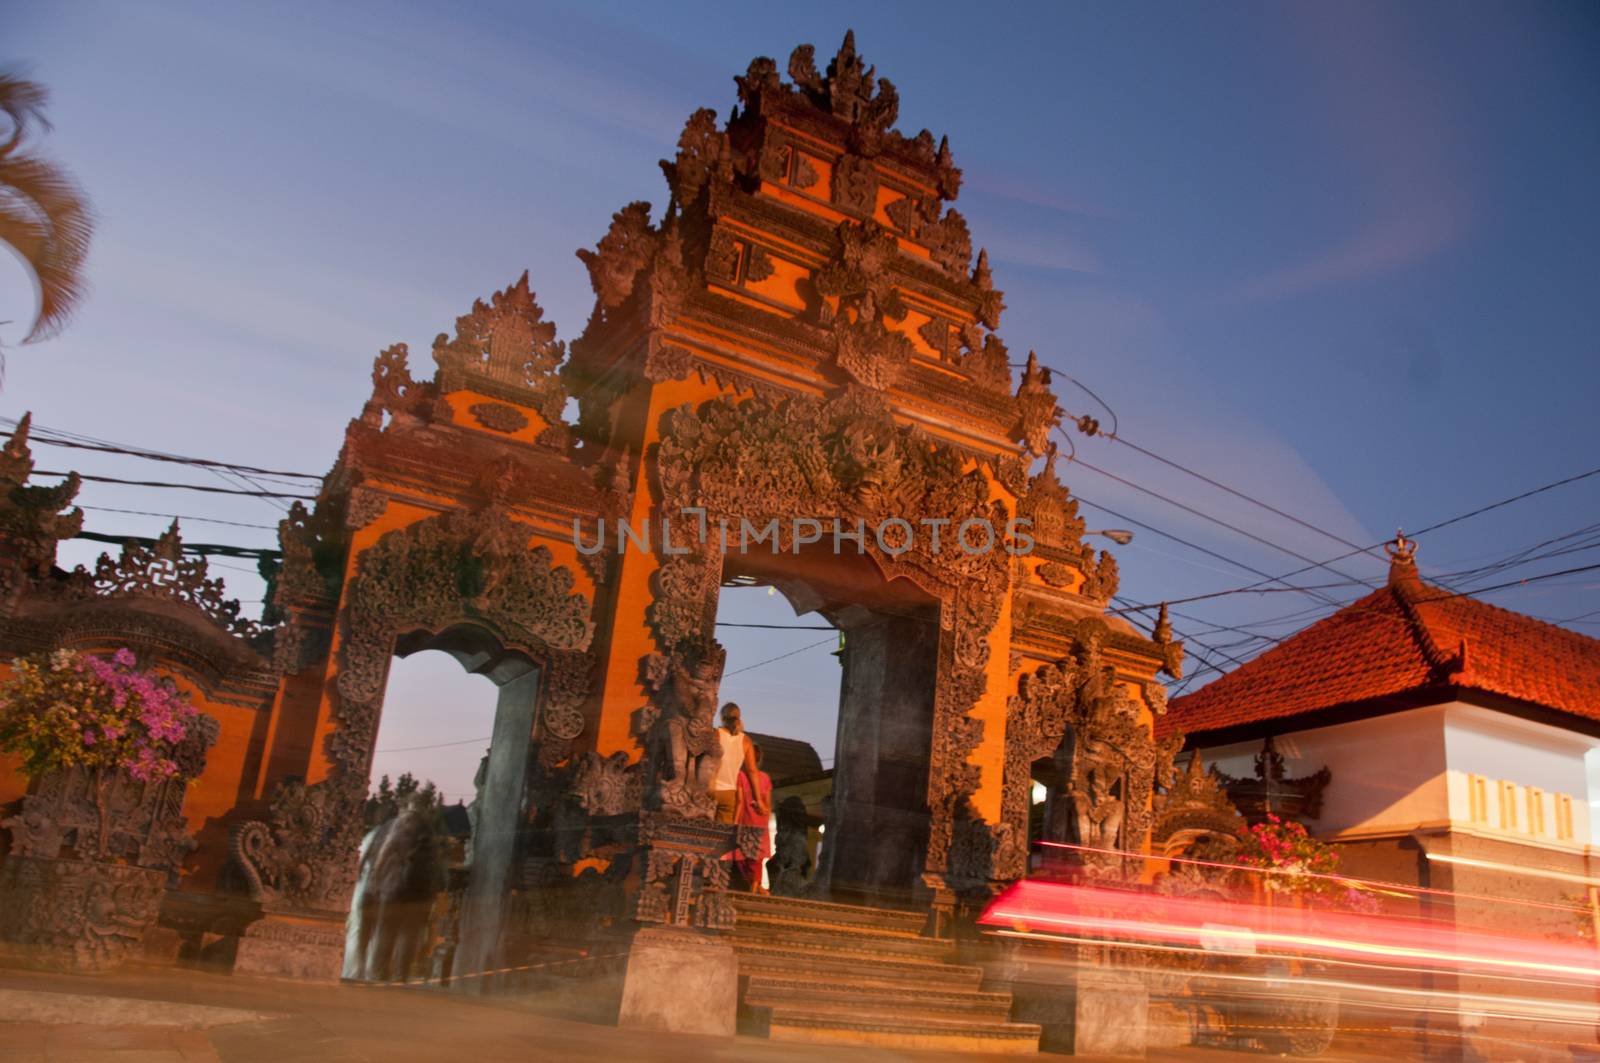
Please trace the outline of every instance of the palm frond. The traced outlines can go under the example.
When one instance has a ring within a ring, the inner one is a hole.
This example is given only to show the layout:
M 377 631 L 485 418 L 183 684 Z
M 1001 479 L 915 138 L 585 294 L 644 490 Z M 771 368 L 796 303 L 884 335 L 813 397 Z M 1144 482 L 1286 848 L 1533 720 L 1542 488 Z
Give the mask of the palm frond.
M 48 102 L 48 90 L 40 84 L 23 77 L 17 70 L 0 70 L 0 114 L 4 114 L 11 126 L 10 134 L 0 149 L 0 156 L 9 155 L 27 134 L 31 126 L 35 125 L 48 132 L 52 127 L 44 112 Z
M 0 238 L 17 250 L 35 274 L 40 290 L 39 314 L 23 343 L 37 342 L 58 333 L 86 294 L 84 267 L 93 229 L 93 213 L 79 185 L 68 173 L 49 161 L 28 156 L 0 155 Z

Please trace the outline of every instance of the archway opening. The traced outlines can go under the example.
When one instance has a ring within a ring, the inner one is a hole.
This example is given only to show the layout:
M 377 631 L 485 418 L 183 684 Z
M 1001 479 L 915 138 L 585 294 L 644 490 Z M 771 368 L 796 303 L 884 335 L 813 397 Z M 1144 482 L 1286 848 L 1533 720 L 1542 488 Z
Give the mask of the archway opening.
M 725 558 L 717 637 L 729 649 L 721 697 L 741 704 L 746 725 L 764 744 L 764 767 L 776 767 L 773 807 L 781 813 L 790 797 L 805 807 L 805 853 L 796 853 L 798 805 L 791 801 L 772 866 L 783 872 L 774 890 L 877 904 L 909 903 L 919 886 L 927 849 L 931 815 L 927 803 L 939 637 L 937 601 L 906 579 L 888 580 L 868 556 L 813 547 L 796 554 L 743 554 Z M 781 761 L 765 751 L 769 748 L 782 752 Z
M 361 863 L 347 931 L 344 974 L 347 979 L 369 981 L 462 980 L 494 967 L 502 948 L 506 902 L 521 835 L 526 766 L 538 690 L 539 669 L 524 654 L 505 651 L 490 633 L 469 624 L 436 633 L 417 631 L 398 637 L 390 665 L 372 762 Z

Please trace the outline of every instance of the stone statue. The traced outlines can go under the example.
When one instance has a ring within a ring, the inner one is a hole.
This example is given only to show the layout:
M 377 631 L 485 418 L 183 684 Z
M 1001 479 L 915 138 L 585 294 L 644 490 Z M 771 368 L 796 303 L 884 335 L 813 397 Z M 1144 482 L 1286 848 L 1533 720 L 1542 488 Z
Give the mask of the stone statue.
M 1122 776 L 1115 752 L 1103 742 L 1091 741 L 1085 745 L 1080 785 L 1072 792 L 1080 845 L 1093 848 L 1116 849 L 1121 839 L 1121 829 L 1126 809 L 1118 791 Z
M 794 794 L 783 800 L 776 809 L 777 831 L 774 852 L 767 865 L 771 894 L 783 896 L 801 896 L 808 884 L 813 864 L 808 849 L 808 815 L 803 799 Z
M 657 800 L 661 809 L 686 818 L 709 819 L 716 815 L 712 788 L 722 757 L 714 720 L 725 651 L 713 640 L 709 640 L 687 661 L 677 653 L 666 663 L 667 673 L 664 693 L 669 704 L 657 725 Z

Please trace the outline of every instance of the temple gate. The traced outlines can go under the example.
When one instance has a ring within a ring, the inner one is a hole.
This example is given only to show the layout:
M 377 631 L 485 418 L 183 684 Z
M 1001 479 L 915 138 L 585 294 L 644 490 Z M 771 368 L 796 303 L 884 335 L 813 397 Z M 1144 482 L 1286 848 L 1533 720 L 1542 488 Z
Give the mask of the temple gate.
M 434 377 L 413 378 L 404 343 L 378 355 L 369 398 L 311 509 L 297 508 L 284 524 L 262 632 L 239 630 L 235 685 L 270 675 L 277 691 L 243 723 L 222 719 L 226 755 L 191 787 L 189 822 L 204 842 L 182 891 L 214 889 L 227 835 L 233 880 L 259 905 L 237 943 L 237 968 L 337 976 L 387 667 L 393 655 L 442 648 L 502 688 L 486 793 L 509 795 L 490 805 L 518 844 L 474 870 L 457 943 L 457 975 L 499 967 L 553 933 L 625 940 L 636 924 L 714 931 L 732 926 L 723 853 L 753 839 L 715 823 L 704 782 L 723 654 L 713 635 L 719 588 L 734 575 L 780 585 L 847 631 L 835 816 L 824 879 L 850 897 L 952 912 L 1026 873 L 1034 782 L 1048 790 L 1042 830 L 1106 849 L 1142 849 L 1174 746 L 1155 746 L 1148 731 L 1182 655 L 1163 623 L 1150 638 L 1103 612 L 1118 583 L 1115 559 L 1090 547 L 1048 440 L 1062 413 L 1031 353 L 1017 381 L 998 330 L 1005 301 L 953 201 L 962 181 L 946 141 L 896 131 L 897 90 L 863 62 L 850 37 L 820 72 L 810 45 L 795 49 L 784 76 L 771 58 L 750 63 L 726 124 L 709 108 L 689 117 L 666 175 L 666 209 L 628 203 L 584 259 L 597 297 L 588 325 L 568 351 L 536 303 L 527 275 L 473 308 L 433 342 Z M 16 621 L 57 589 L 47 564 L 13 576 L 6 649 L 60 643 Z M 171 638 L 138 647 L 154 664 L 182 672 L 182 651 Z M 503 931 L 492 945 L 470 946 L 469 925 L 488 911 Z

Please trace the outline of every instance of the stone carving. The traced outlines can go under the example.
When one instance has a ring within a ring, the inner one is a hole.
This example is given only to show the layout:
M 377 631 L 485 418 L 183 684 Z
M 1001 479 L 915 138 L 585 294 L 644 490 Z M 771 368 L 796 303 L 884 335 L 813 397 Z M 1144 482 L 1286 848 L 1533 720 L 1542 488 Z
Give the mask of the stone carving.
M 1085 521 L 1078 514 L 1078 504 L 1058 478 L 1055 467 L 1055 450 L 1053 444 L 1046 447 L 1044 467 L 1029 480 L 1026 492 L 1018 500 L 1018 517 L 1031 521 L 1031 530 L 1038 546 L 1050 550 L 1078 549 L 1086 529 Z
M 857 383 L 880 390 L 893 385 L 910 361 L 914 350 L 908 337 L 887 327 L 885 321 L 903 321 L 908 311 L 894 286 L 888 264 L 899 251 L 893 236 L 875 223 L 859 225 L 844 222 L 837 228 L 834 256 L 815 274 L 814 285 L 819 295 L 839 301 L 835 311 L 824 301 L 819 308 L 833 331 L 835 365 Z
M 370 525 L 383 516 L 388 507 L 388 498 L 380 491 L 368 488 L 354 488 L 350 492 L 346 502 L 344 528 L 349 531 L 355 531 Z
M 678 651 L 666 656 L 654 655 L 646 661 L 645 669 L 655 708 L 641 719 L 650 761 L 651 805 L 680 819 L 713 819 L 716 810 L 712 787 L 722 757 L 715 724 L 718 688 L 726 652 L 711 638 L 682 641 Z
M 602 308 L 612 310 L 621 306 L 633 294 L 636 276 L 651 260 L 659 244 L 661 236 L 649 222 L 650 204 L 637 200 L 614 214 L 610 229 L 598 243 L 595 251 L 580 249 L 577 253 L 590 272 L 592 285 Z
M 1152 639 L 1162 651 L 1163 661 L 1162 670 L 1174 679 L 1182 678 L 1182 668 L 1184 657 L 1184 642 L 1172 638 L 1173 633 L 1167 604 L 1163 602 L 1160 607 L 1158 618 L 1152 633 Z
M 849 31 L 824 75 L 819 75 L 815 66 L 814 47 L 808 44 L 797 47 L 791 55 L 787 72 L 793 82 L 817 107 L 851 123 L 855 148 L 867 154 L 877 154 L 884 138 L 898 117 L 898 94 L 888 78 L 875 78 L 875 68 L 866 66 L 856 52 L 853 31 Z
M 1313 774 L 1298 778 L 1287 778 L 1284 757 L 1277 751 L 1273 736 L 1268 735 L 1254 761 L 1254 778 L 1240 778 L 1218 772 L 1231 800 L 1252 823 L 1264 821 L 1269 813 L 1286 819 L 1319 818 L 1322 810 L 1323 792 L 1331 780 L 1331 771 L 1325 765 Z
M 375 359 L 372 374 L 373 392 L 363 412 L 364 419 L 381 425 L 384 412 L 389 413 L 391 427 L 402 430 L 414 427 L 430 419 L 442 399 L 438 390 L 430 381 L 415 381 L 408 370 L 409 349 L 406 343 L 397 343 L 381 351 Z
M 808 845 L 809 816 L 803 799 L 795 794 L 785 798 L 776 808 L 777 828 L 773 855 L 767 864 L 770 893 L 780 896 L 803 896 L 809 884 L 812 866 Z
M 937 221 L 924 225 L 921 234 L 923 242 L 927 245 L 934 262 L 944 268 L 951 276 L 966 279 L 972 267 L 972 243 L 970 231 L 963 215 L 952 207 Z
M 878 188 L 877 171 L 869 160 L 860 156 L 847 154 L 838 160 L 833 169 L 831 190 L 833 202 L 844 210 L 870 218 L 875 213 Z
M 954 334 L 954 324 L 948 320 L 938 317 L 932 317 L 919 328 L 918 332 L 925 342 L 943 359 L 949 360 Z
M 705 263 L 705 272 L 709 279 L 733 285 L 738 280 L 741 251 L 739 244 L 727 229 L 716 227 L 712 231 L 708 242 Z
M 523 430 L 531 423 L 527 417 L 514 407 L 501 403 L 484 402 L 472 404 L 468 411 L 479 424 L 494 431 L 510 434 Z
M 979 293 L 979 305 L 978 316 L 981 323 L 989 329 L 998 329 L 1005 304 L 1003 293 L 994 287 L 986 249 L 980 249 L 972 278 L 972 284 Z
M 80 488 L 80 478 L 72 472 L 59 484 L 48 486 L 30 486 L 27 481 L 32 475 L 34 463 L 28 443 L 31 426 L 31 413 L 24 413 L 0 453 L 0 539 L 9 555 L 0 569 L 0 590 L 16 590 L 21 584 L 48 577 L 55 561 L 57 544 L 78 534 L 82 527 L 84 513 L 76 507 L 66 512 Z
M 1187 768 L 1165 792 L 1157 796 L 1150 840 L 1153 851 L 1169 856 L 1203 854 L 1204 860 L 1229 855 L 1242 839 L 1247 825 L 1227 796 L 1222 778 L 1215 768 L 1207 769 L 1197 751 L 1191 757 Z
M 961 369 L 975 382 L 986 390 L 998 394 L 1010 394 L 1011 379 L 1008 349 L 1002 340 L 994 333 L 985 333 L 975 325 L 967 325 L 960 330 L 959 343 L 962 352 L 956 360 Z
M 116 561 L 107 554 L 101 554 L 92 573 L 80 566 L 71 574 L 64 592 L 70 595 L 111 599 L 129 598 L 166 599 L 192 607 L 222 630 L 249 640 L 261 635 L 260 624 L 242 617 L 239 601 L 225 598 L 223 580 L 209 578 L 207 562 L 202 555 L 185 556 L 177 519 L 151 546 L 131 541 L 125 543 Z
M 1089 560 L 1096 555 L 1093 549 L 1086 546 L 1083 549 L 1083 559 L 1082 566 L 1085 578 L 1079 593 L 1104 605 L 1116 594 L 1119 587 L 1119 566 L 1114 556 L 1108 551 L 1099 551 L 1097 560 L 1091 565 Z
M 759 282 L 772 276 L 776 270 L 771 254 L 764 248 L 758 244 L 752 243 L 749 247 L 748 257 L 745 268 L 745 280 L 752 282 Z
M 646 380 L 656 383 L 687 378 L 693 370 L 694 360 L 692 353 L 687 349 L 678 345 L 661 342 L 658 337 L 652 337 L 649 352 L 643 366 L 642 374 Z
M 567 397 L 557 372 L 566 354 L 565 344 L 556 340 L 555 323 L 547 321 L 531 290 L 526 270 L 515 284 L 493 295 L 488 305 L 477 299 L 469 313 L 457 318 L 453 340 L 441 333 L 434 341 L 433 356 L 440 369 L 438 385 L 442 393 L 469 387 L 533 407 L 550 424 L 559 421 Z
M 344 598 L 334 731 L 327 738 L 330 778 L 311 787 L 292 781 L 279 785 L 269 822 L 249 822 L 234 828 L 233 851 L 257 900 L 325 910 L 341 910 L 348 902 L 354 882 L 355 858 L 361 835 L 360 816 L 384 683 L 396 636 L 407 629 L 437 632 L 468 621 L 489 631 L 504 649 L 525 652 L 547 670 L 538 728 L 554 741 L 581 733 L 581 703 L 588 690 L 594 660 L 587 651 L 593 630 L 588 599 L 572 592 L 574 578 L 570 570 L 552 565 L 547 548 L 526 549 L 530 532 L 493 503 L 479 511 L 455 511 L 389 532 L 364 553 Z
M 590 816 L 613 816 L 639 811 L 641 795 L 641 777 L 638 764 L 630 764 L 627 752 L 616 752 L 607 757 L 593 751 L 586 751 L 579 760 L 572 786 L 572 792 L 580 808 Z
M 174 779 L 143 783 L 119 772 L 109 781 L 106 799 L 109 811 L 108 855 L 112 858 L 165 873 L 175 886 L 183 858 L 196 847 L 182 811 L 188 782 L 204 771 L 206 751 L 214 744 L 221 728 L 217 720 L 203 713 L 194 719 L 183 742 L 173 752 L 179 775 Z M 12 835 L 12 853 L 51 860 L 61 855 L 64 845 L 83 860 L 94 860 L 99 852 L 99 820 L 93 775 L 78 768 L 44 774 L 34 792 L 23 798 L 18 815 L 0 822 Z
M 1079 622 L 1072 657 L 1021 675 L 1017 694 L 1010 699 L 1002 801 L 1007 823 L 1026 823 L 1033 764 L 1049 757 L 1057 780 L 1048 787 L 1045 838 L 1105 850 L 1130 850 L 1142 846 L 1150 828 L 1152 802 L 1157 786 L 1170 784 L 1172 758 L 1181 744 L 1181 737 L 1156 742 L 1141 721 L 1137 706 L 1099 652 L 1106 632 L 1104 622 L 1092 617 Z
M 736 917 L 726 895 L 732 861 L 722 858 L 738 848 L 736 827 L 705 820 L 685 820 L 667 814 L 645 812 L 641 817 L 639 835 L 644 864 L 634 916 L 639 922 L 714 930 L 731 930 Z
M 675 162 L 661 161 L 660 165 L 672 191 L 675 205 L 680 209 L 695 202 L 706 187 L 715 190 L 724 186 L 731 180 L 732 172 L 731 154 L 726 134 L 717 129 L 717 112 L 708 108 L 698 109 L 689 119 L 680 137 Z
M 230 833 L 230 855 L 243 876 L 250 897 L 266 906 L 300 907 L 328 911 L 342 911 L 350 902 L 356 875 L 355 859 L 364 828 L 361 812 L 366 793 L 365 779 L 333 779 L 311 786 L 292 778 L 279 784 L 272 799 L 268 822 L 249 821 L 236 825 Z
M 155 922 L 164 892 L 165 876 L 160 870 L 82 860 L 56 860 L 11 853 L 0 867 L 0 956 L 28 966 L 73 973 L 98 973 L 113 969 L 141 952 L 144 934 Z
M 1030 350 L 1024 374 L 1016 395 L 1018 421 L 1012 432 L 1012 438 L 1024 444 L 1031 455 L 1044 456 L 1047 452 L 1050 432 L 1058 425 L 1061 413 L 1056 398 L 1050 390 L 1050 370 L 1040 366 L 1036 354 Z

